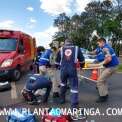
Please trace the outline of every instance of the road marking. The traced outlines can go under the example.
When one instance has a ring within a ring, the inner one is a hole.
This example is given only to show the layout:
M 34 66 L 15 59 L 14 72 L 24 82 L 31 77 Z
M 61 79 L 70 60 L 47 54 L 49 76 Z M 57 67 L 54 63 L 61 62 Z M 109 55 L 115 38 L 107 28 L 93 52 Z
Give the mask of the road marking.
M 18 98 L 17 93 L 16 86 L 15 82 L 11 82 L 11 88 L 12 86 L 11 93 L 11 99 L 17 99 Z
M 96 80 L 94 80 L 90 78 L 86 77 L 82 75 L 79 75 L 78 77 L 83 79 L 83 78 L 94 82 L 95 83 L 99 82 Z

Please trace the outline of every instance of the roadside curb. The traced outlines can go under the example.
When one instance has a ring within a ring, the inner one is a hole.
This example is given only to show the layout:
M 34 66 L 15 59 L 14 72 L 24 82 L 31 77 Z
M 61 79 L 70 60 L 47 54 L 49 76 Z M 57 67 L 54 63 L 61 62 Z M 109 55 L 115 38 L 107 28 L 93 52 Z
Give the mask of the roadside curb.
M 122 72 L 115 72 L 118 74 L 122 74 Z

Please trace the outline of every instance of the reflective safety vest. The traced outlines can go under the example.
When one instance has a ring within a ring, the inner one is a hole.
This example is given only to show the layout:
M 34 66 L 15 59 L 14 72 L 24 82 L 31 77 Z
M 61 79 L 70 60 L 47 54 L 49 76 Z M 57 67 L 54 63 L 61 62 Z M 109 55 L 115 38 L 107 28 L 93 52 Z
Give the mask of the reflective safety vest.
M 61 50 L 61 59 L 60 63 L 61 67 L 63 66 L 67 67 L 69 66 L 73 67 L 71 66 L 75 67 L 76 67 L 77 60 L 78 54 L 78 47 L 77 46 L 67 45 L 69 46 L 64 46 Z
M 99 62 L 105 61 L 104 60 L 105 57 L 102 50 L 99 46 L 97 49 L 96 47 L 96 60 Z
M 34 63 L 39 64 L 39 60 L 43 52 L 38 52 L 36 58 L 36 62 Z
M 47 49 L 43 54 L 42 52 L 40 59 L 39 58 L 39 63 L 40 67 L 42 65 L 49 65 L 49 62 L 50 56 L 52 52 L 50 49 Z
M 105 48 L 109 49 L 109 52 L 112 57 L 112 59 L 109 63 L 104 66 L 108 67 L 113 67 L 118 65 L 119 63 L 118 57 L 117 57 L 113 48 L 107 44 L 105 44 L 102 48 L 102 50 Z M 104 51 L 103 50 L 103 52 L 104 52 Z

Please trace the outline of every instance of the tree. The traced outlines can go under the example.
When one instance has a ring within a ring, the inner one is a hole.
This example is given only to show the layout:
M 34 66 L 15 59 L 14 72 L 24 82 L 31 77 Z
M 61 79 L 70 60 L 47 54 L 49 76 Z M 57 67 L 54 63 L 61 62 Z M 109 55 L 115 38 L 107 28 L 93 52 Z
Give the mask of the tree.
M 69 17 L 64 13 L 60 14 L 54 21 L 54 26 L 58 27 L 59 28 L 59 32 L 54 35 L 54 40 L 59 42 L 64 41 L 66 37 L 70 37 L 74 42 L 76 44 L 82 47 L 84 47 L 90 49 L 91 49 L 92 45 L 93 47 L 96 46 L 95 43 L 96 38 L 91 38 L 91 35 L 94 30 L 98 30 L 97 31 L 100 37 L 107 37 L 112 40 L 114 40 L 115 48 L 117 48 L 119 43 L 116 44 L 115 42 L 122 40 L 122 1 L 120 0 L 115 0 L 116 2 L 116 4 L 114 3 L 110 0 L 105 0 L 101 2 L 99 1 L 92 1 L 87 4 L 85 8 L 85 11 L 80 14 L 81 15 L 75 14 L 73 16 Z M 113 38 L 115 39 L 112 39 Z
M 59 15 L 54 21 L 54 26 L 58 27 L 59 31 L 60 32 L 56 34 L 56 35 L 60 34 L 58 35 L 61 36 L 66 37 L 68 32 L 70 31 L 70 18 L 68 16 L 67 17 L 65 13 L 61 13 L 63 14 L 59 14 Z

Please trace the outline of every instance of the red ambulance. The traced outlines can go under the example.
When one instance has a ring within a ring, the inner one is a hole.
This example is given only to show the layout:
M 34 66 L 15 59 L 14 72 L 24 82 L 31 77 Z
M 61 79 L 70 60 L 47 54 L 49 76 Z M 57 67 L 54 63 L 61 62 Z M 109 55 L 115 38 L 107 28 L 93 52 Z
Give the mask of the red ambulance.
M 35 39 L 33 38 L 29 35 L 25 33 L 19 31 L 5 30 L 0 30 L 0 82 L 3 79 L 8 79 L 15 80 L 15 81 L 19 80 L 23 71 L 25 71 L 29 70 L 32 65 L 35 58 L 36 52 L 36 48 Z

